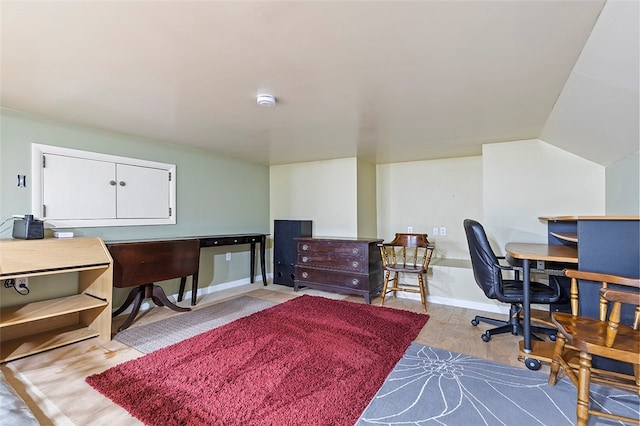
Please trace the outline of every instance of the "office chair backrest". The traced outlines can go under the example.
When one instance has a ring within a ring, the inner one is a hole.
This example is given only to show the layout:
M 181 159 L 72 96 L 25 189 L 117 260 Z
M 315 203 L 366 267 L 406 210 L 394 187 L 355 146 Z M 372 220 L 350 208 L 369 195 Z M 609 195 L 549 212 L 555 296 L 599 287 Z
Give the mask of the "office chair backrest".
M 469 219 L 465 219 L 463 223 L 467 239 L 475 281 L 488 298 L 495 299 L 502 285 L 502 279 L 501 270 L 498 268 L 499 262 L 490 245 L 484 229 L 481 224 L 476 221 Z

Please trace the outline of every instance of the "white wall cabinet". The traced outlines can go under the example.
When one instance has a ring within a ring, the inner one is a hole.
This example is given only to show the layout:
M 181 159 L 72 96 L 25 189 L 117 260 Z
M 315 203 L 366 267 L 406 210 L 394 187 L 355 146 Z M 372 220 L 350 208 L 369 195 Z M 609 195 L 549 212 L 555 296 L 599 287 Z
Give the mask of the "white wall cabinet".
M 50 225 L 57 227 L 78 227 L 171 224 L 176 223 L 175 188 L 175 165 L 43 145 L 33 144 L 33 178 L 32 209 L 35 216 L 42 218 Z

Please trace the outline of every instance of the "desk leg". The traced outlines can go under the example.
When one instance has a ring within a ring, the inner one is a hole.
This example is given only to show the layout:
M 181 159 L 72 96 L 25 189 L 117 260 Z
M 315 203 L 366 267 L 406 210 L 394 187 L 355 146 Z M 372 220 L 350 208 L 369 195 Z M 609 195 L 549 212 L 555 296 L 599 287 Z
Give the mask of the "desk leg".
M 185 276 L 186 277 L 181 277 L 178 296 L 177 301 L 179 302 L 183 300 L 184 293 L 186 282 L 187 277 Z
M 192 296 L 191 305 L 194 306 L 196 305 L 197 301 L 198 279 L 198 275 L 199 271 L 196 271 L 192 276 Z
M 523 307 L 523 322 L 524 344 L 524 353 L 531 353 L 531 341 L 530 302 L 530 259 L 523 259 Z
M 260 247 L 260 258 L 261 268 L 263 283 L 264 286 L 267 286 L 266 270 L 265 263 L 265 254 L 266 236 L 262 236 L 261 238 Z
M 257 243 L 253 242 L 249 244 L 251 245 L 250 252 L 250 282 L 254 284 L 255 278 L 254 280 L 255 272 L 255 254 L 256 244 Z

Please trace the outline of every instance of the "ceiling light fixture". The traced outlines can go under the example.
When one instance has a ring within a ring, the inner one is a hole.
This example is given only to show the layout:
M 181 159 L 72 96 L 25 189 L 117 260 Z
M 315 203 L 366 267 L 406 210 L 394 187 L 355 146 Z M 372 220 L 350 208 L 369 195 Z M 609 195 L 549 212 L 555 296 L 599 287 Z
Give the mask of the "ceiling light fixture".
M 271 107 L 275 105 L 276 104 L 276 100 L 274 96 L 270 94 L 262 94 L 262 93 L 257 95 L 257 104 L 262 107 Z

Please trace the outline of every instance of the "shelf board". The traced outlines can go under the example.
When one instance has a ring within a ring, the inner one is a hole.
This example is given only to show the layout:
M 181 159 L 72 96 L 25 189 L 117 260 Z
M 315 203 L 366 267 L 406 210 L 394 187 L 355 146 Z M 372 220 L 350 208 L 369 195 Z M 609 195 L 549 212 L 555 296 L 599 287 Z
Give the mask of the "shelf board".
M 30 303 L 22 305 L 3 308 L 0 312 L 0 328 L 54 317 L 101 307 L 107 306 L 108 302 L 104 300 L 84 294 L 79 294 L 66 297 Z
M 566 233 L 554 232 L 550 232 L 550 234 L 562 240 L 575 243 L 578 243 L 578 237 L 577 233 Z
M 107 269 L 112 262 L 111 258 L 102 240 L 95 237 L 79 237 L 66 239 L 48 238 L 33 240 L 24 240 L 14 239 L 8 240 L 0 239 L 0 277 L 5 278 L 17 276 L 26 276 L 55 274 L 67 272 L 81 271 L 87 269 Z
M 73 325 L 41 333 L 7 341 L 3 341 L 0 350 L 0 362 L 5 362 L 20 358 L 47 350 L 99 336 L 98 332 L 80 324 Z

